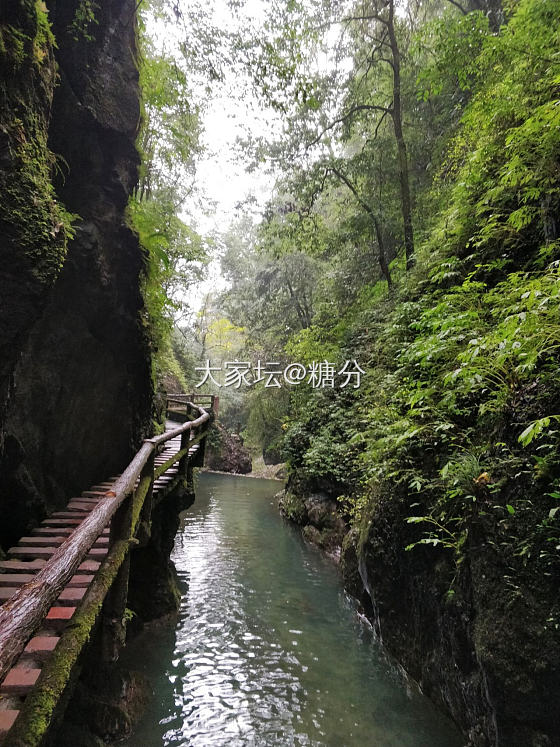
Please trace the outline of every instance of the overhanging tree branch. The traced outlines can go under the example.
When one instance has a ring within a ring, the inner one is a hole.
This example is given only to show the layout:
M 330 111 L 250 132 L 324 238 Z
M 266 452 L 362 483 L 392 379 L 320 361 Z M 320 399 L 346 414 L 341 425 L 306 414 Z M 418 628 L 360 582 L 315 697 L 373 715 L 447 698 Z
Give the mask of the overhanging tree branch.
M 457 0 L 447 0 L 448 2 L 459 9 L 464 15 L 468 15 L 468 10 L 463 7 Z
M 334 166 L 329 166 L 326 170 L 332 172 L 337 178 L 341 180 L 352 193 L 359 204 L 366 212 L 370 218 L 374 226 L 379 252 L 379 263 L 381 270 L 387 281 L 389 290 L 392 288 L 392 280 L 387 262 L 385 247 L 380 222 L 372 207 L 361 197 L 356 187 L 344 173 Z
M 384 106 L 371 104 L 360 104 L 352 107 L 340 117 L 332 121 L 328 126 L 323 129 L 321 133 L 306 146 L 307 149 L 320 142 L 323 136 L 339 124 L 344 123 L 357 112 L 367 110 L 384 112 L 384 114 L 392 114 L 392 109 Z

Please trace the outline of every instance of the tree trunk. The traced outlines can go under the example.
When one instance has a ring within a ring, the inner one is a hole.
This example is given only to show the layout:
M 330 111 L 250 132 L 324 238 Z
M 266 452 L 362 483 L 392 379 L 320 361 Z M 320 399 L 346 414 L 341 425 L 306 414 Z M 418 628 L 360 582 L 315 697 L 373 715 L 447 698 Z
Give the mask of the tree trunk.
M 388 32 L 392 56 L 393 84 L 393 105 L 391 111 L 398 153 L 401 202 L 401 207 L 403 218 L 404 238 L 406 261 L 406 269 L 410 270 L 414 263 L 414 244 L 408 161 L 406 144 L 403 133 L 402 120 L 400 61 L 400 53 L 395 33 L 394 20 L 394 0 L 390 0 L 389 7 L 389 16 L 386 24 Z
M 348 187 L 364 210 L 366 211 L 370 218 L 374 227 L 379 253 L 378 261 L 383 275 L 386 279 L 388 283 L 388 289 L 391 290 L 393 284 L 387 260 L 381 225 L 375 213 L 371 207 L 359 194 L 355 186 L 342 172 L 331 166 L 331 171 Z

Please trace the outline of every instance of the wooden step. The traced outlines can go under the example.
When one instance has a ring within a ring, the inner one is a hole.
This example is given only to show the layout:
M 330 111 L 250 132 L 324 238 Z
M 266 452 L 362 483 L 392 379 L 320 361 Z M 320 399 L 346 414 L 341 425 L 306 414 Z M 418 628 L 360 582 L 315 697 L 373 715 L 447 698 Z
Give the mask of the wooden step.
M 38 540 L 32 545 L 25 545 L 13 547 L 8 550 L 8 554 L 14 558 L 21 559 L 47 559 L 51 557 L 58 548 L 59 545 L 68 538 L 45 538 L 52 540 L 46 547 L 38 542 L 44 538 L 38 537 L 36 538 L 24 538 L 27 539 L 34 539 Z M 109 539 L 106 537 L 100 537 L 94 544 L 87 557 L 99 555 L 101 556 L 107 553 Z
M 71 606 L 54 606 L 50 608 L 44 622 L 44 627 L 54 630 L 59 631 L 64 629 L 71 618 L 76 608 Z
M 32 530 L 32 534 L 35 538 L 39 536 L 43 537 L 50 536 L 56 537 L 57 536 L 65 536 L 66 538 L 74 531 L 75 527 L 47 527 L 39 526 L 41 527 L 36 527 Z
M 76 524 L 77 523 L 81 523 L 82 519 L 78 519 L 76 512 L 66 511 L 60 511 L 52 514 L 50 518 L 53 519 L 62 519 L 77 520 Z
M 104 558 L 108 553 L 108 548 L 103 548 L 93 546 L 87 554 L 86 559 L 97 559 Z
M 82 522 L 83 518 L 77 518 L 75 513 L 68 513 L 65 518 L 58 518 L 54 517 L 54 515 L 42 521 L 42 526 L 53 526 L 74 527 L 74 528 Z
M 72 576 L 67 585 L 67 587 L 88 587 L 93 580 L 95 575 L 89 574 L 77 574 Z
M 65 588 L 56 600 L 56 605 L 64 607 L 71 606 L 76 606 L 82 599 L 88 588 Z
M 0 588 L 7 587 L 20 587 L 36 578 L 36 574 L 16 573 L 0 573 Z M 87 587 L 94 579 L 94 574 L 77 574 L 72 576 L 67 585 L 69 587 Z
M 16 546 L 9 549 L 7 554 L 18 559 L 48 559 L 53 555 L 57 548 L 53 546 L 44 547 L 38 546 L 20 547 Z
M 18 589 L 17 587 L 0 587 L 0 604 L 3 604 L 14 596 Z
M 68 536 L 76 529 L 75 525 L 70 527 L 37 527 L 32 530 L 32 534 L 38 536 L 59 536 L 63 535 Z M 102 531 L 101 536 L 109 536 L 110 531 L 108 527 Z
M 68 537 L 60 536 L 33 536 L 29 537 L 21 537 L 17 546 L 32 547 L 56 547 L 60 545 L 69 538 Z
M 24 653 L 31 655 L 39 660 L 43 660 L 49 656 L 55 648 L 59 640 L 59 636 L 33 636 L 24 649 Z
M 35 574 L 28 574 L 22 573 L 18 574 L 8 573 L 0 573 L 0 587 L 10 586 L 19 587 L 35 578 Z
M 8 709 L 4 710 L 0 710 L 0 740 L 4 737 L 11 728 L 15 722 L 19 714 L 19 710 Z
M 99 569 L 100 563 L 94 560 L 84 560 L 80 565 L 77 570 L 77 574 L 84 573 L 95 573 Z
M 26 695 L 32 690 L 40 674 L 41 670 L 37 668 L 16 667 L 11 668 L 0 686 L 0 695 Z
M 28 573 L 32 571 L 37 571 L 44 567 L 47 560 L 39 559 L 37 560 L 28 561 L 20 560 L 12 560 L 0 561 L 0 572 L 2 571 L 14 573 Z

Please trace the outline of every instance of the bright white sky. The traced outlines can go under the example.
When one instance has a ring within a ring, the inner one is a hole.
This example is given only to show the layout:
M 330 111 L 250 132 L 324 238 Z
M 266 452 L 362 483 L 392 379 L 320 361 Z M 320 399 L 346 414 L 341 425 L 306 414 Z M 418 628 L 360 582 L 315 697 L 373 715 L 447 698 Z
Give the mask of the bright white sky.
M 250 94 L 250 86 L 242 86 L 242 81 L 236 80 L 232 72 L 223 85 L 216 86 L 211 98 L 204 92 L 204 81 L 193 91 L 197 102 L 203 105 L 202 126 L 203 155 L 198 159 L 195 189 L 185 208 L 184 220 L 203 235 L 219 237 L 241 213 L 237 206 L 251 196 L 256 199 L 250 210 L 257 218 L 271 195 L 274 183 L 273 178 L 262 171 L 249 173 L 246 167 L 235 155 L 235 144 L 238 137 L 268 135 L 274 127 L 278 127 L 272 114 L 259 110 L 257 99 Z M 207 279 L 194 290 L 189 290 L 189 304 L 195 309 L 199 308 L 205 295 L 211 290 L 225 288 L 225 282 L 220 274 L 219 261 L 213 260 L 207 269 Z M 236 19 L 223 0 L 205 0 L 205 10 L 216 25 L 226 30 L 235 25 Z M 148 28 L 152 36 L 164 40 L 168 52 L 173 38 L 180 39 L 181 26 L 169 28 L 157 23 Z M 245 11 L 252 22 L 263 22 L 266 17 L 266 0 L 248 0 Z
M 247 166 L 236 157 L 236 140 L 240 137 L 271 135 L 280 136 L 281 124 L 274 112 L 263 110 L 246 81 L 235 79 L 235 72 L 231 71 L 224 84 L 216 87 L 210 100 L 205 92 L 206 81 L 193 82 L 195 99 L 204 106 L 202 120 L 204 153 L 198 161 L 195 190 L 185 208 L 184 219 L 201 234 L 215 237 L 219 244 L 219 236 L 226 232 L 232 222 L 250 209 L 257 220 L 273 191 L 274 178 L 263 169 L 249 173 Z M 227 31 L 241 23 L 261 24 L 266 20 L 269 3 L 265 0 L 246 0 L 242 16 L 234 16 L 224 0 L 202 0 L 205 13 L 214 24 Z M 189 290 L 189 303 L 194 310 L 200 308 L 204 297 L 209 291 L 225 289 L 226 284 L 220 273 L 219 261 L 215 260 L 208 266 L 206 280 L 194 290 Z M 181 40 L 181 25 L 169 27 L 155 22 L 148 30 L 155 39 L 160 39 L 167 51 Z M 251 196 L 255 201 L 241 210 L 235 207 L 245 202 Z M 326 58 L 318 63 L 328 69 L 334 63 Z M 339 30 L 331 29 L 333 47 Z M 190 0 L 180 0 L 186 10 Z
M 247 102 L 221 95 L 211 102 L 203 116 L 203 129 L 204 155 L 197 163 L 196 187 L 192 202 L 187 205 L 187 222 L 194 222 L 194 227 L 204 235 L 212 235 L 219 239 L 219 235 L 226 232 L 230 225 L 241 213 L 236 206 L 250 196 L 254 196 L 256 200 L 251 209 L 257 217 L 272 193 L 273 179 L 262 172 L 249 173 L 233 153 L 237 136 L 246 136 L 248 129 L 258 126 L 247 110 Z M 207 269 L 207 279 L 195 289 L 196 300 L 190 306 L 199 307 L 204 296 L 210 291 L 225 289 L 225 283 L 220 274 L 219 261 L 213 260 Z

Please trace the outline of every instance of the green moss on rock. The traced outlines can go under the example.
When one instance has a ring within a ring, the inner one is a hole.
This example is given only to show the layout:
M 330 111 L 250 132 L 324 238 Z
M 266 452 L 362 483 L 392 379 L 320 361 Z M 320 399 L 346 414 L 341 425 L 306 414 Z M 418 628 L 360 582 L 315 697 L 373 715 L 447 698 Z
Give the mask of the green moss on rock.
M 39 745 L 48 729 L 61 697 L 72 676 L 76 662 L 82 650 L 89 640 L 102 606 L 106 593 L 111 586 L 129 549 L 129 541 L 121 541 L 116 543 L 100 569 L 81 606 L 75 614 L 63 633 L 54 653 L 44 667 L 35 688 L 27 697 L 24 708 L 10 732 L 9 743 L 12 747 L 34 747 Z
M 64 261 L 73 218 L 56 200 L 52 180 L 56 164 L 47 142 L 53 95 L 56 79 L 56 66 L 53 53 L 54 41 L 44 3 L 33 0 L 22 0 L 17 5 L 3 14 L 4 23 L 0 23 L 0 195 L 0 233 L 2 237 L 0 248 L 0 355 L 2 359 L 0 374 L 9 372 L 12 345 L 35 319 Z
M 283 516 L 297 524 L 302 525 L 307 522 L 307 513 L 303 499 L 299 496 L 288 490 L 280 492 L 279 503 L 279 509 Z

